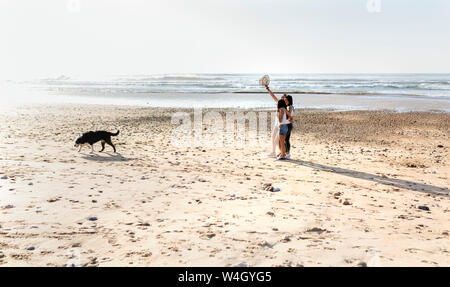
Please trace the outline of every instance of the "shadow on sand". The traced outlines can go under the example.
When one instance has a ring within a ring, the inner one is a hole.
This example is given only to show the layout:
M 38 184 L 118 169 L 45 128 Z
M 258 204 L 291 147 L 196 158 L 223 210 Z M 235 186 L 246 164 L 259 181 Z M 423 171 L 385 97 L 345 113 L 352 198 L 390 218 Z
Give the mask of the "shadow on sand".
M 425 184 L 399 179 L 391 178 L 384 176 L 380 176 L 368 173 L 346 169 L 337 167 L 324 165 L 310 162 L 306 161 L 296 160 L 289 160 L 288 162 L 295 164 L 304 166 L 316 169 L 321 171 L 332 172 L 338 174 L 344 175 L 350 177 L 362 179 L 382 184 L 399 188 L 407 189 L 412 191 L 416 191 L 434 195 L 446 197 L 450 197 L 450 190 L 446 188 Z
M 108 153 L 103 153 L 99 154 L 95 153 L 92 153 L 88 154 L 83 154 L 83 158 L 87 160 L 102 162 L 124 162 L 134 160 L 134 158 L 128 158 L 123 156 L 119 153 L 112 154 Z

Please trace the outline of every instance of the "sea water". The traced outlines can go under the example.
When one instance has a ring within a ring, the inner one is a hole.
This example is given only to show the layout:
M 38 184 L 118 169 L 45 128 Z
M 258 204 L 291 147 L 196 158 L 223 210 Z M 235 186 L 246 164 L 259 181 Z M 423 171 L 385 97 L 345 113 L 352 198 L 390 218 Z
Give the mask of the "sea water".
M 128 105 L 155 107 L 192 108 L 249 108 L 274 109 L 275 103 L 258 81 L 263 74 L 173 74 L 151 75 L 119 75 L 92 78 L 63 75 L 53 78 L 46 78 L 17 81 L 0 81 L 0 96 L 4 104 L 21 103 L 60 103 Z M 437 110 L 450 112 L 450 74 L 269 74 L 271 80 L 270 87 L 279 97 L 284 93 L 293 95 L 296 108 L 317 108 L 339 110 L 370 109 L 392 109 L 400 111 L 419 110 Z

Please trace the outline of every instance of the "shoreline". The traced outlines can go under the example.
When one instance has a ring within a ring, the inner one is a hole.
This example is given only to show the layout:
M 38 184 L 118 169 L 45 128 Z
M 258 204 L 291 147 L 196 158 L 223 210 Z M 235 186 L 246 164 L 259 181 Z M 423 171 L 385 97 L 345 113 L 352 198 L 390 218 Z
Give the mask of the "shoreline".
M 26 103 L 22 102 L 10 104 L 6 104 L 0 109 L 4 112 L 8 111 L 12 111 L 25 108 L 29 108 L 46 106 L 51 107 L 77 106 L 96 107 L 109 107 L 124 108 L 147 109 L 176 110 L 187 111 L 191 111 L 195 109 L 221 111 L 274 111 L 276 110 L 275 106 L 261 107 L 198 107 L 200 106 L 190 107 L 154 106 L 143 104 L 133 103 L 125 104 L 121 103 L 107 104 L 99 102 L 89 103 L 80 103 L 77 101 L 72 102 L 34 102 Z M 450 114 L 450 101 L 449 104 L 449 108 L 439 109 L 420 109 L 416 110 L 412 109 L 396 108 L 386 108 L 350 107 L 346 108 L 330 107 L 306 107 L 300 106 L 295 108 L 297 111 L 308 112 L 373 112 L 400 113 L 435 113 Z M 105 98 L 99 98 L 102 102 Z M 79 100 L 83 99 L 82 96 Z

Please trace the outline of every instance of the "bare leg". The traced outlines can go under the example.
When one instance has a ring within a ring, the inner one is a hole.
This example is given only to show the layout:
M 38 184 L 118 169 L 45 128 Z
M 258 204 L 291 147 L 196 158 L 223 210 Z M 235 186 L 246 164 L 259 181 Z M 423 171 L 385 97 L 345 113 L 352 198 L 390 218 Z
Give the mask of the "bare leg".
M 285 158 L 286 154 L 285 137 L 285 135 L 279 135 L 280 141 L 279 140 L 279 145 L 281 153 L 281 158 Z
M 275 126 L 273 129 L 272 134 L 272 152 L 271 154 L 275 156 L 276 155 L 277 147 L 279 144 L 279 127 Z

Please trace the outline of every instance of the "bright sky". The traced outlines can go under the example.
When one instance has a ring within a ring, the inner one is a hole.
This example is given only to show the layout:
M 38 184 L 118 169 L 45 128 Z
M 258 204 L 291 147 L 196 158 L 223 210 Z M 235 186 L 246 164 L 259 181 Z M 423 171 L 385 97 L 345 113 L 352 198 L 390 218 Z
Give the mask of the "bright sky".
M 62 74 L 92 76 L 119 74 L 197 73 L 385 73 L 395 72 L 450 73 L 450 0 L 442 0 L 267 0 L 79 0 L 79 11 L 75 0 L 0 0 L 0 78 L 12 78 L 57 76 Z M 381 12 L 372 12 L 379 9 L 377 3 L 381 4 Z M 367 9 L 368 1 L 374 4 Z

